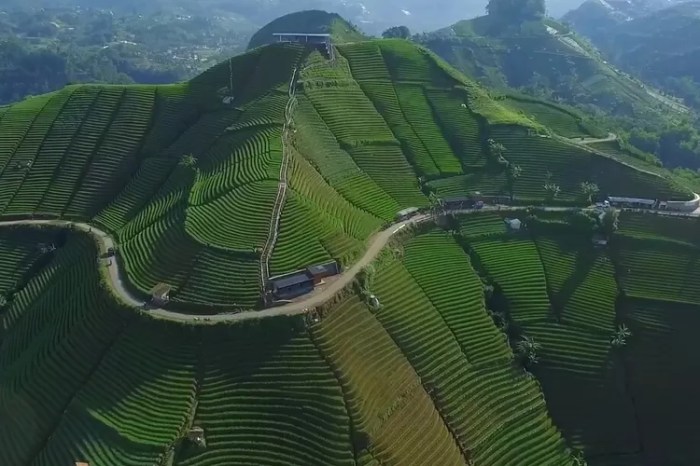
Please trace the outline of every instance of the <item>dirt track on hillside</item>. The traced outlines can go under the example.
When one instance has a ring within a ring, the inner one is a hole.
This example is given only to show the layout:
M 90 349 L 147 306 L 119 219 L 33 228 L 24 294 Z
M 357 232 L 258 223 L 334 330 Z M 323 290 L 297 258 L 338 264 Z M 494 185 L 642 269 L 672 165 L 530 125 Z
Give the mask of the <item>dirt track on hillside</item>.
M 234 322 L 271 317 L 301 315 L 327 302 L 352 282 L 361 270 L 374 261 L 393 236 L 407 226 L 431 220 L 431 215 L 423 214 L 411 219 L 396 223 L 377 233 L 370 239 L 368 247 L 363 256 L 351 267 L 343 272 L 325 288 L 300 301 L 262 310 L 225 313 L 206 316 L 189 314 L 161 308 L 148 308 L 147 313 L 158 318 L 173 321 L 208 324 L 228 322 Z M 90 234 L 97 242 L 102 251 L 115 247 L 115 241 L 109 234 L 87 223 L 58 220 L 38 220 L 29 219 L 0 222 L 0 227 L 42 225 L 75 229 Z M 145 300 L 131 293 L 125 285 L 125 277 L 117 260 L 112 260 L 107 267 L 109 281 L 114 293 L 123 303 L 136 308 L 144 308 Z M 448 214 L 469 214 L 486 211 L 509 211 L 522 210 L 524 207 L 498 206 L 487 206 L 480 210 L 459 210 L 447 211 Z M 581 209 L 574 207 L 545 207 L 545 211 L 556 212 L 576 211 Z M 700 210 L 685 214 L 658 212 L 663 215 L 700 216 Z

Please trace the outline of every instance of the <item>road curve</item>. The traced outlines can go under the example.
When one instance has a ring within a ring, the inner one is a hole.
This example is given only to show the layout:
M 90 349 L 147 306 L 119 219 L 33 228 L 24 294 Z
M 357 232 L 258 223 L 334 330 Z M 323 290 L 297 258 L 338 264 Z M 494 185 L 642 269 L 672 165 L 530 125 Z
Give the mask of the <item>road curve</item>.
M 171 321 L 207 324 L 241 321 L 271 317 L 300 315 L 325 303 L 352 282 L 362 269 L 373 262 L 392 237 L 407 226 L 429 221 L 433 216 L 426 214 L 421 214 L 410 219 L 392 224 L 372 237 L 365 253 L 352 267 L 344 271 L 323 290 L 313 294 L 304 300 L 262 310 L 224 313 L 205 316 L 189 314 L 161 308 L 149 308 L 147 313 L 155 317 Z M 62 220 L 42 220 L 29 219 L 25 220 L 0 221 L 0 228 L 7 227 L 41 225 L 75 229 L 90 234 L 104 251 L 115 246 L 115 241 L 109 234 L 87 223 Z M 141 309 L 145 303 L 143 299 L 131 293 L 125 285 L 119 262 L 113 260 L 107 267 L 109 281 L 114 293 L 123 303 Z M 523 206 L 485 206 L 481 209 L 447 210 L 446 214 L 468 214 L 487 211 L 523 211 Z M 544 207 L 543 209 L 550 212 L 579 211 L 581 207 Z M 700 210 L 692 213 L 659 212 L 660 214 L 669 215 L 700 216 Z

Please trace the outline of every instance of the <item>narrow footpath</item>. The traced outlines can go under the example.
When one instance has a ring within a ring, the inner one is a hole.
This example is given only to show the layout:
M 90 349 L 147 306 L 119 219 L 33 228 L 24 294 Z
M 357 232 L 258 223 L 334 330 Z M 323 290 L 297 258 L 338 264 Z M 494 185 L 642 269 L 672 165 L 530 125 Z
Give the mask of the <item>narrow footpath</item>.
M 292 316 L 304 314 L 330 300 L 339 292 L 351 283 L 362 269 L 374 261 L 393 236 L 408 226 L 430 221 L 433 217 L 428 214 L 421 214 L 410 219 L 392 224 L 372 237 L 364 254 L 353 266 L 343 272 L 323 290 L 310 296 L 304 300 L 262 310 L 225 313 L 205 316 L 189 314 L 160 308 L 148 308 L 147 313 L 159 318 L 172 321 L 207 324 L 211 323 L 234 322 L 280 316 Z M 0 228 L 43 225 L 64 228 L 70 228 L 90 234 L 98 244 L 99 248 L 105 251 L 117 244 L 109 234 L 87 223 L 61 220 L 40 220 L 28 219 L 0 222 Z M 107 267 L 109 282 L 116 296 L 129 306 L 143 308 L 146 303 L 143 299 L 131 293 L 125 285 L 122 271 L 118 260 L 112 260 Z M 504 206 L 485 206 L 481 209 L 449 210 L 444 214 L 466 215 L 479 212 L 522 211 L 524 207 Z M 581 207 L 543 207 L 546 212 L 567 212 L 581 210 Z M 659 215 L 700 217 L 700 210 L 689 213 L 682 213 L 657 211 Z

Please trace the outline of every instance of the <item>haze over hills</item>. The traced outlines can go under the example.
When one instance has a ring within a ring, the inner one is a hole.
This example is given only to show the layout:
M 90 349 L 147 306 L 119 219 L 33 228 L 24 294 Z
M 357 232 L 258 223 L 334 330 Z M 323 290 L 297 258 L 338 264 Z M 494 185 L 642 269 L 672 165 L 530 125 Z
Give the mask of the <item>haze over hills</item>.
M 700 300 L 698 218 L 585 207 L 610 195 L 697 206 L 698 197 L 672 174 L 620 145 L 608 129 L 577 110 L 523 95 L 504 95 L 479 85 L 418 44 L 403 40 L 355 40 L 330 49 L 289 44 L 264 45 L 225 61 L 185 83 L 156 86 L 75 85 L 0 109 L 0 464 L 53 466 L 84 461 L 106 466 L 255 464 L 260 465 L 576 465 L 697 464 L 697 360 L 692 352 Z M 392 239 L 353 279 L 349 286 L 300 315 L 211 323 L 207 316 L 259 310 L 269 277 L 335 259 L 347 271 L 387 231 Z M 183 318 L 169 323 L 152 310 L 130 307 L 123 294 L 146 301 L 157 283 L 171 286 L 169 309 Z M 91 224 L 115 240 L 115 257 L 88 233 Z M 411 206 L 422 210 L 411 220 L 397 224 L 396 213 Z M 61 219 L 80 224 L 31 224 L 37 218 Z M 487 201 L 484 210 L 460 209 L 477 198 Z M 113 286 L 116 265 L 127 290 Z
M 652 11 L 639 9 L 633 17 L 622 18 L 606 10 L 598 12 L 585 4 L 580 8 L 566 15 L 565 19 L 586 36 L 613 62 L 625 69 L 685 98 L 688 103 L 700 109 L 700 69 L 697 65 L 700 47 L 700 2 L 688 2 Z

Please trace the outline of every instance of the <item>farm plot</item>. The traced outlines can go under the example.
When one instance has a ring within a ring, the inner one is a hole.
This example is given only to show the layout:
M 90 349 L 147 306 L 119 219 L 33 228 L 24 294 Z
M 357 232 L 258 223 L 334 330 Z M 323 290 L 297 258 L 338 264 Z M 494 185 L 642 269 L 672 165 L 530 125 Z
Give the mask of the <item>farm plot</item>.
M 400 143 L 407 158 L 420 174 L 429 177 L 435 177 L 440 175 L 440 171 L 427 145 L 422 141 L 416 128 L 411 125 L 399 101 L 394 84 L 390 81 L 360 81 L 360 86 L 385 120 Z
M 482 265 L 490 278 L 496 282 L 504 294 L 508 304 L 510 317 L 521 326 L 531 322 L 540 322 L 550 317 L 550 305 L 547 293 L 547 287 L 544 270 L 535 243 L 531 240 L 515 236 L 505 236 L 501 238 L 489 238 L 470 242 L 470 246 L 478 256 Z
M 278 188 L 278 182 L 271 180 L 265 180 L 242 185 L 241 187 L 232 189 L 222 196 L 205 204 L 190 206 L 187 210 L 187 216 L 185 226 L 187 232 L 200 243 L 226 249 L 250 253 L 256 248 L 262 248 L 267 240 L 270 222 L 270 214 L 273 208 Z
M 462 164 L 466 168 L 481 168 L 485 166 L 486 159 L 483 153 L 481 133 L 477 117 L 468 107 L 463 95 L 457 92 L 426 88 L 425 91 L 437 122 L 441 128 L 446 139 L 450 142 Z
M 283 318 L 263 322 L 259 324 L 207 329 L 203 342 L 202 357 L 203 362 L 201 388 L 194 424 L 205 427 L 207 449 L 189 449 L 185 447 L 177 452 L 174 464 L 180 466 L 199 466 L 227 464 L 256 464 L 347 466 L 354 464 L 353 459 L 350 420 L 344 405 L 342 390 L 332 371 L 306 333 L 295 329 L 303 329 L 303 321 Z
M 460 228 L 460 234 L 466 238 L 472 240 L 488 236 L 501 236 L 506 233 L 506 225 L 504 221 L 504 216 L 498 213 L 490 212 L 481 212 L 477 213 L 458 216 Z M 512 216 L 517 217 L 517 215 L 509 214 Z
M 346 44 L 338 46 L 338 49 L 348 62 L 353 76 L 357 81 L 368 81 L 372 80 L 379 81 L 390 81 L 391 77 L 379 47 L 377 44 L 367 43 L 358 43 L 356 44 Z
M 433 110 L 425 94 L 424 88 L 418 85 L 396 84 L 395 87 L 399 102 L 406 120 L 410 125 L 429 154 L 442 176 L 463 174 L 461 164 L 449 143 L 443 135 L 441 129 L 436 122 Z
M 337 306 L 330 315 L 312 329 L 313 340 L 338 377 L 346 397 L 356 436 L 361 432 L 369 435 L 368 451 L 358 452 L 362 456 L 369 456 L 382 463 L 409 465 L 438 464 L 442 465 L 463 464 L 464 459 L 417 375 L 390 337 L 363 303 L 356 297 L 350 297 Z M 421 419 L 425 429 L 415 429 L 415 419 Z
M 404 353 L 421 378 L 442 415 L 463 446 L 470 451 L 474 462 L 486 464 L 517 464 L 524 461 L 525 455 L 539 464 L 566 464 L 568 455 L 563 440 L 548 417 L 542 397 L 535 384 L 520 370 L 515 369 L 507 359 L 500 365 L 490 363 L 481 368 L 469 361 L 448 325 L 401 263 L 394 261 L 381 267 L 372 289 L 382 303 L 382 309 L 377 312 L 377 317 Z
M 476 364 L 488 361 L 509 359 L 510 351 L 504 343 L 504 335 L 499 332 L 485 308 L 483 284 L 472 268 L 469 259 L 453 239 L 445 236 L 443 232 L 436 231 L 413 239 L 405 247 L 404 262 L 408 270 L 431 302 L 443 317 L 470 360 Z
M 96 369 L 68 405 L 51 437 L 36 459 L 36 464 L 48 466 L 73 462 L 77 458 L 97 464 L 120 466 L 137 466 L 156 463 L 162 459 L 171 445 L 181 436 L 194 400 L 195 388 L 196 343 L 187 328 L 156 322 L 143 321 L 132 326 L 113 344 Z
M 98 89 L 94 87 L 77 87 L 69 98 L 53 123 L 23 180 L 12 200 L 5 212 L 8 215 L 27 214 L 34 213 L 37 209 L 55 174 L 58 170 L 78 131 L 99 93 Z
M 341 145 L 351 147 L 372 142 L 396 143 L 394 136 L 384 120 L 377 111 L 372 103 L 362 91 L 359 85 L 353 81 L 347 81 L 333 86 L 317 87 L 305 87 L 304 92 Z
M 85 170 L 107 133 L 115 115 L 119 109 L 124 91 L 122 86 L 99 87 L 99 94 L 63 159 L 50 184 L 39 207 L 40 212 L 49 212 L 62 213 L 70 202 L 74 192 L 79 186 Z
M 40 264 L 39 260 L 44 257 L 38 246 L 44 243 L 50 243 L 55 240 L 53 236 L 27 229 L 19 229 L 15 230 L 4 230 L 0 231 L 0 278 L 0 301 L 5 300 L 16 291 L 18 286 L 25 278 L 25 274 L 29 274 Z M 0 304 L 0 310 L 4 306 Z
M 613 247 L 614 259 L 616 263 L 618 280 L 626 295 L 632 297 L 694 304 L 700 302 L 700 247 L 658 239 L 637 239 L 619 235 L 614 238 Z
M 423 82 L 430 83 L 431 86 L 443 87 L 450 87 L 457 83 L 445 70 L 438 66 L 433 56 L 426 50 L 419 47 L 407 41 L 401 40 L 388 40 L 379 42 L 380 50 L 389 71 L 394 81 L 403 82 Z
M 387 221 L 393 219 L 395 215 L 400 209 L 399 204 L 378 186 L 376 182 L 360 169 L 347 151 L 341 148 L 334 136 L 306 96 L 302 95 L 298 97 L 299 102 L 295 117 L 298 129 L 296 146 L 299 150 L 300 154 L 308 160 L 329 185 L 351 203 L 361 209 Z
M 506 176 L 504 172 L 498 172 L 494 173 L 486 171 L 479 171 L 465 175 L 453 176 L 436 180 L 432 180 L 426 183 L 428 187 L 435 191 L 441 197 L 460 197 L 473 195 L 476 192 L 486 195 L 497 196 L 508 196 Z
M 663 217 L 652 215 L 629 212 L 620 212 L 619 221 L 619 232 L 625 236 L 646 239 L 663 239 L 673 241 L 681 241 L 697 245 L 700 243 L 700 222 L 696 219 L 680 217 Z
M 385 145 L 366 145 L 354 148 L 350 152 L 353 158 L 360 168 L 364 171 L 386 192 L 395 199 L 402 208 L 409 207 L 420 207 L 427 206 L 428 202 L 424 194 L 420 191 L 417 178 L 400 149 L 399 145 L 387 144 Z
M 595 182 L 603 194 L 645 198 L 672 199 L 689 199 L 691 194 L 668 180 L 627 167 L 605 157 L 595 155 L 584 150 L 547 138 L 527 135 L 513 127 L 492 127 L 489 136 L 506 147 L 505 158 L 521 167 L 522 174 L 515 184 L 515 197 L 526 199 L 542 199 L 547 195 L 543 187 L 548 181 L 561 187 L 560 200 L 575 200 L 581 197 L 580 182 Z
M 584 451 L 589 458 L 614 453 L 634 453 L 640 447 L 635 425 L 632 401 L 618 382 L 624 373 L 610 342 L 615 329 L 617 288 L 612 264 L 601 252 L 595 250 L 587 239 L 570 234 L 553 237 L 537 237 L 536 241 L 545 270 L 551 303 L 556 322 L 529 323 L 523 326 L 523 332 L 542 345 L 539 352 L 540 363 L 533 369 L 542 384 L 552 416 L 571 444 Z
M 586 137 L 591 136 L 587 130 L 581 126 L 581 118 L 575 115 L 553 105 L 543 102 L 510 96 L 505 101 L 506 105 L 516 110 L 521 112 L 526 116 L 550 128 L 555 132 L 560 135 L 567 138 Z
M 38 115 L 47 104 L 56 94 L 47 94 L 40 97 L 25 100 L 6 109 L 3 117 L 0 121 L 0 176 L 6 171 L 15 168 L 9 165 L 16 151 L 22 143 L 24 139 Z
M 124 179 L 138 167 L 137 155 L 147 132 L 150 128 L 155 99 L 155 86 L 124 87 L 121 105 L 110 123 L 108 131 L 103 136 L 96 152 L 82 168 L 80 175 L 80 187 L 76 186 L 65 214 L 87 218 L 94 216 L 118 194 L 125 184 Z
M 614 329 L 617 289 L 613 265 L 603 252 L 594 248 L 587 238 L 578 238 L 572 234 L 556 238 L 538 237 L 536 241 L 545 271 L 553 312 L 557 315 L 560 322 L 582 328 L 590 328 L 611 334 Z
M 97 366 L 124 326 L 126 315 L 123 309 L 115 305 L 101 292 L 94 261 L 96 253 L 93 242 L 87 237 L 70 235 L 65 246 L 59 248 L 53 260 L 15 294 L 11 304 L 3 316 L 4 333 L 0 353 L 0 411 L 4 420 L 0 425 L 0 464 L 26 464 L 33 460 L 54 432 L 57 420 Z M 71 440 L 76 441 L 84 439 L 79 435 Z M 0 276 L 6 276 L 4 270 L 0 270 Z M 48 461 L 37 464 L 56 464 Z
M 700 415 L 700 405 L 695 395 L 700 388 L 700 364 L 694 350 L 697 339 L 697 329 L 700 324 L 700 309 L 696 306 L 650 301 L 634 300 L 629 302 L 625 318 L 632 332 L 632 336 L 623 351 L 630 393 L 635 400 L 642 444 L 642 456 L 637 464 L 697 464 L 700 460 L 700 454 L 695 446 L 698 436 L 697 420 Z
M 48 134 L 71 95 L 74 89 L 71 88 L 55 93 L 36 115 L 30 126 L 0 175 L 0 214 L 20 214 L 25 206 L 20 203 L 19 209 L 7 209 L 17 196 L 28 173 L 31 169 L 46 140 Z

